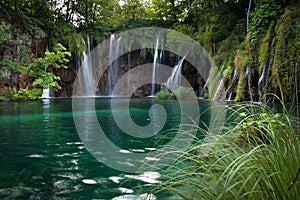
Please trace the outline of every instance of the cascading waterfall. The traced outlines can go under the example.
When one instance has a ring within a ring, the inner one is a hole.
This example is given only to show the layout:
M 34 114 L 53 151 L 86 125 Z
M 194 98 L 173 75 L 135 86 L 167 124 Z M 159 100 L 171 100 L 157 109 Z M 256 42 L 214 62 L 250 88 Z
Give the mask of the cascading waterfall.
M 117 82 L 118 78 L 118 67 L 119 69 L 118 61 L 118 57 L 120 45 L 121 37 L 117 39 L 116 38 L 114 34 L 112 34 L 110 40 L 109 60 L 110 65 L 108 71 L 108 81 L 107 88 L 108 96 L 112 96 L 114 87 Z
M 210 77 L 210 73 L 200 93 L 199 97 L 200 99 L 204 99 L 205 94 L 206 92 L 206 88 L 208 85 Z
M 83 37 L 81 37 L 83 46 L 84 48 L 83 54 L 83 58 L 81 63 L 81 67 L 82 77 L 83 91 L 81 94 L 84 96 L 90 97 L 95 96 L 95 91 L 94 78 L 92 70 L 92 65 L 91 60 L 88 56 L 91 50 L 89 37 L 87 35 L 87 44 L 88 42 L 87 46 L 86 43 Z
M 235 77 L 236 79 L 237 73 L 237 68 L 235 68 L 232 80 L 234 81 Z M 231 91 L 228 97 L 227 101 L 231 101 L 232 99 L 232 91 Z
M 215 56 L 217 51 L 216 47 L 216 43 L 217 42 L 213 41 L 213 47 L 212 45 L 213 53 L 212 51 L 213 55 L 214 56 Z
M 153 63 L 152 78 L 151 93 L 150 97 L 154 97 L 155 95 L 155 83 L 156 69 L 158 54 L 159 38 L 159 36 L 157 36 L 156 41 L 155 48 L 154 59 Z
M 173 91 L 178 87 L 180 86 L 181 82 L 181 77 L 182 65 L 184 61 L 186 56 L 185 56 L 180 60 L 179 60 L 177 65 L 173 68 L 173 71 L 171 75 L 168 79 L 166 85 L 166 87 L 172 90 Z
M 261 91 L 263 96 L 264 92 L 264 84 L 265 74 L 267 63 L 265 63 L 263 67 L 261 76 L 259 80 L 258 85 L 262 84 L 261 85 Z
M 264 65 L 262 69 L 261 75 L 258 82 L 258 85 L 261 86 L 261 95 L 264 96 L 265 92 L 265 79 L 268 79 L 269 75 L 270 69 L 272 65 L 273 60 L 271 59 L 269 60 L 267 60 Z M 272 51 L 273 50 L 273 46 L 275 42 L 275 36 L 274 36 L 271 43 L 270 48 L 270 55 Z M 265 96 L 263 100 L 264 101 L 266 101 Z M 267 68 L 268 65 L 268 70 Z M 266 77 L 268 78 L 265 78 Z
M 164 41 L 162 37 L 161 41 L 161 45 L 160 56 L 160 63 L 162 64 L 163 63 L 164 51 L 163 52 L 164 46 Z

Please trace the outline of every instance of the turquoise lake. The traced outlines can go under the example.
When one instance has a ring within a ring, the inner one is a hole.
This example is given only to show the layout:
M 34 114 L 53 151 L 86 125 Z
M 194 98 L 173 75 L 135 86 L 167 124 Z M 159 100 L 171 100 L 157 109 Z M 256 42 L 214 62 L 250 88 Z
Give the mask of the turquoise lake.
M 88 151 L 77 133 L 73 118 L 71 99 L 56 99 L 31 102 L 0 102 L 0 172 L 0 199 L 19 199 L 134 199 L 147 192 L 147 186 L 158 183 L 160 174 L 158 170 L 141 174 L 132 174 L 113 169 L 101 163 Z M 164 143 L 161 139 L 161 133 L 149 138 L 137 138 L 129 136 L 120 130 L 114 121 L 111 110 L 109 99 L 95 99 L 96 114 L 103 130 L 109 139 L 115 144 L 125 150 L 120 153 L 136 152 L 143 152 L 160 147 Z M 138 125 L 143 126 L 149 124 L 149 109 L 156 101 L 148 99 L 132 99 L 130 103 L 129 111 L 133 121 Z M 180 108 L 177 101 L 159 102 L 167 111 L 167 120 L 161 132 L 178 127 L 180 119 Z M 204 110 L 211 106 L 210 102 L 202 102 L 200 108 Z M 156 195 L 157 200 L 163 198 Z M 209 119 L 204 115 L 204 119 Z

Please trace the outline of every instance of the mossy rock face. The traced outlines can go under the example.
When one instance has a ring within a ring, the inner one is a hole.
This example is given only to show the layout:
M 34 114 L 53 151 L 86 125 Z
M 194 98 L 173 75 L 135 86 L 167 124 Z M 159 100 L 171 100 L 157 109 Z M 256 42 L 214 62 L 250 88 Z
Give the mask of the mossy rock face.
M 284 14 L 278 24 L 278 32 L 276 38 L 274 57 L 274 60 L 272 68 L 272 91 L 276 93 L 277 95 L 281 95 L 280 92 L 281 91 L 286 101 L 291 102 L 299 102 L 299 99 L 296 99 L 299 92 L 300 84 L 299 85 L 300 75 L 300 56 L 299 58 L 300 50 L 300 6 L 295 6 L 285 10 Z
M 235 101 L 241 101 L 245 100 L 245 94 L 246 90 L 245 89 L 247 84 L 246 83 L 246 71 L 247 65 L 249 60 L 248 51 L 244 49 L 245 50 L 237 50 L 234 62 L 237 69 L 237 74 L 238 72 L 239 79 L 237 87 L 237 93 L 235 99 Z

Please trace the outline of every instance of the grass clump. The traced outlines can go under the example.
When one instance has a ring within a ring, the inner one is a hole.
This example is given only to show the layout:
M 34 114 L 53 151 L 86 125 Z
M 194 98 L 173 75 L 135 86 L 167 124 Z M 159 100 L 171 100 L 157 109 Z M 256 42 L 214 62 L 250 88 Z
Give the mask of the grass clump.
M 174 163 L 165 170 L 159 185 L 154 188 L 157 195 L 163 197 L 169 195 L 175 195 L 177 199 L 298 199 L 300 188 L 300 151 L 299 138 L 294 129 L 291 120 L 287 114 L 277 114 L 270 108 L 266 106 L 254 104 L 248 105 L 243 104 L 230 107 L 231 113 L 225 125 L 224 132 L 221 136 L 215 136 L 210 131 L 206 132 L 207 137 L 219 137 L 212 143 L 208 142 L 198 141 L 181 157 L 174 161 Z M 203 154 L 202 149 L 208 146 L 212 147 L 208 154 Z

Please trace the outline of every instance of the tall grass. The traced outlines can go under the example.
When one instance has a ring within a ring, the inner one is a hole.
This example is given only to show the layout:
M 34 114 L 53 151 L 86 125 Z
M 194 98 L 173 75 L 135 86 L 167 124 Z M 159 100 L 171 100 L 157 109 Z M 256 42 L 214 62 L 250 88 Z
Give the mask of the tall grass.
M 229 106 L 230 114 L 227 119 L 224 129 L 224 133 L 220 136 L 216 143 L 210 144 L 199 139 L 183 156 L 179 158 L 163 172 L 160 184 L 154 188 L 154 192 L 161 198 L 171 195 L 176 199 L 287 199 L 299 199 L 300 183 L 300 148 L 298 135 L 295 132 L 294 127 L 287 113 L 279 114 L 267 106 L 259 104 L 243 104 Z M 201 149 L 208 145 L 214 146 L 207 155 L 201 154 Z M 214 133 L 201 129 L 201 131 L 205 131 L 208 136 L 214 137 Z

